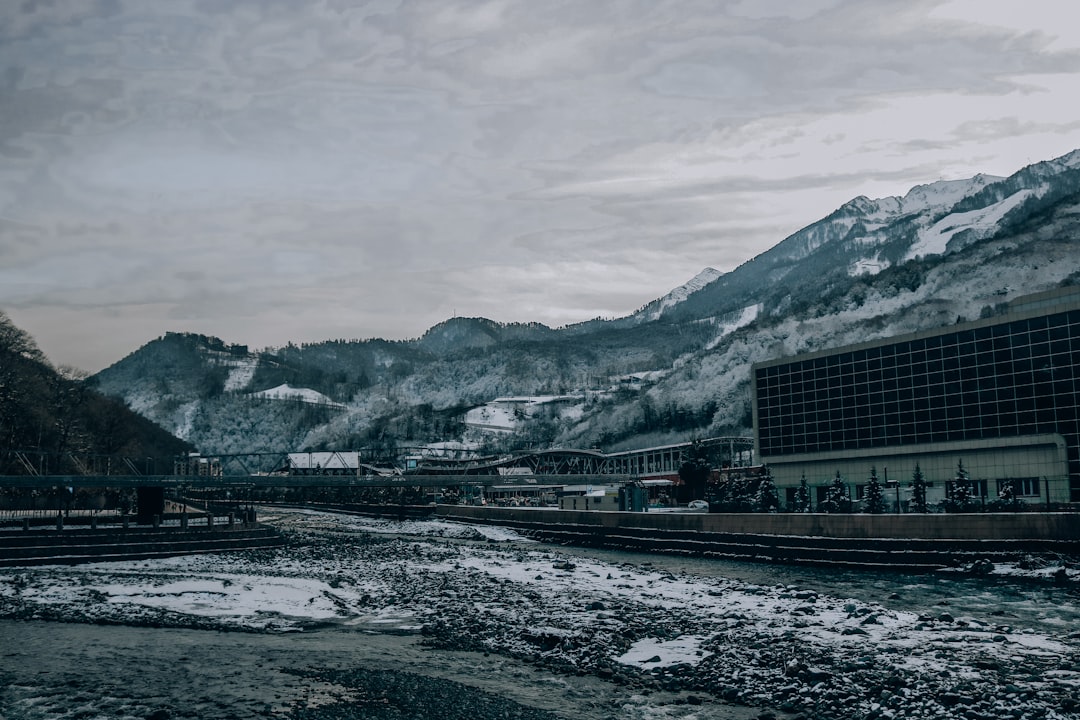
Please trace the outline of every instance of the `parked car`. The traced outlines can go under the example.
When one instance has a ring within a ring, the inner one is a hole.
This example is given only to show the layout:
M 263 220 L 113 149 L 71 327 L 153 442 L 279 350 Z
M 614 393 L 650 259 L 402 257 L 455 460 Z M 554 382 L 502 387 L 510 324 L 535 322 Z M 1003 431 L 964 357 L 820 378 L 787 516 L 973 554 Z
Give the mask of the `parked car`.
M 709 512 L 709 502 L 702 500 L 693 500 L 688 503 L 687 508 L 689 511 L 696 512 Z

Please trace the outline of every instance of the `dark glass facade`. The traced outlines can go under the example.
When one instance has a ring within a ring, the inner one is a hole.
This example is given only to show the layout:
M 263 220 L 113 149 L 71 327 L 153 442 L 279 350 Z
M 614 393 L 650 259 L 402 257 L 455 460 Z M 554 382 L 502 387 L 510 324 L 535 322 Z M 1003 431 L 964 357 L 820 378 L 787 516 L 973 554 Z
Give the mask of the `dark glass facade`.
M 1009 316 L 886 342 L 860 345 L 754 367 L 758 452 L 762 458 L 808 453 L 841 453 L 846 451 L 943 442 L 980 440 L 1057 433 L 1066 438 L 1071 501 L 1080 503 L 1080 308 L 1029 317 Z

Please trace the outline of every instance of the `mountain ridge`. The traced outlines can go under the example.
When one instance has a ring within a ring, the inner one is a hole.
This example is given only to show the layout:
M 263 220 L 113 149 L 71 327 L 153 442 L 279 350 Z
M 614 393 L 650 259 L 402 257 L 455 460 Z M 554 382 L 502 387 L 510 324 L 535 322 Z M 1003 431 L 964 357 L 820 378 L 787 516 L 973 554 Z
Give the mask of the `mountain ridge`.
M 904 195 L 872 200 L 860 195 L 726 274 L 707 268 L 683 285 L 625 317 L 553 328 L 537 323 L 499 323 L 483 318 L 450 318 L 411 341 L 330 341 L 253 353 L 205 337 L 194 346 L 144 347 L 96 376 L 98 383 L 167 428 L 177 428 L 206 452 L 245 451 L 250 444 L 281 442 L 289 449 L 358 446 L 374 442 L 425 442 L 463 432 L 453 413 L 501 396 L 582 393 L 580 405 L 531 416 L 508 436 L 472 438 L 496 450 L 516 444 L 618 447 L 681 440 L 690 435 L 749 433 L 748 364 L 760 359 L 976 318 L 1015 296 L 1077 281 L 1080 263 L 1075 241 L 1080 230 L 1080 150 L 1059 158 L 1030 165 L 1005 178 L 987 175 L 915 186 Z M 282 385 L 319 392 L 343 409 L 307 408 L 305 413 L 253 394 Z M 174 353 L 167 362 L 148 362 L 156 352 Z M 167 368 L 142 379 L 136 369 Z M 629 388 L 620 378 L 642 379 Z

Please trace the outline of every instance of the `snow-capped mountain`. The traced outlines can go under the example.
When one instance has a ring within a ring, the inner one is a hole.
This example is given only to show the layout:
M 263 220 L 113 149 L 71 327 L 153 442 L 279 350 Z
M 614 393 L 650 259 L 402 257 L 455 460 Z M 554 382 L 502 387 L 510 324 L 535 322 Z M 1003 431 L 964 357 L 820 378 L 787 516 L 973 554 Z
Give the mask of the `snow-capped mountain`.
M 500 324 L 481 318 L 452 318 L 412 342 L 334 341 L 255 354 L 212 337 L 165 335 L 95 377 L 102 390 L 125 398 L 130 406 L 208 452 L 239 452 L 261 447 L 300 449 L 365 447 L 372 443 L 412 443 L 463 438 L 469 410 L 506 396 L 575 395 L 582 399 L 576 407 L 535 413 L 514 423 L 514 432 L 470 440 L 504 447 L 519 443 L 617 449 L 718 434 L 750 433 L 749 365 L 759 360 L 939 326 L 992 313 L 1014 297 L 1080 281 L 1080 150 L 1057 159 L 1031 165 L 1006 178 L 984 175 L 917 186 L 902 197 L 856 198 L 728 273 L 707 268 L 686 284 L 623 318 L 554 329 L 538 324 Z M 267 397 L 267 391 L 287 384 L 293 394 L 305 389 L 339 405 L 284 402 Z M 627 376 L 648 381 L 622 383 Z
M 760 302 L 767 314 L 776 316 L 845 278 L 873 275 L 915 259 L 959 251 L 971 243 L 1008 231 L 1080 190 L 1080 150 L 1063 157 L 1029 166 L 1007 178 L 979 175 L 967 180 L 941 181 L 915 187 L 903 197 L 887 197 L 874 200 L 861 196 L 848 202 L 829 215 L 788 237 L 771 249 L 726 274 L 664 313 L 665 318 L 681 321 L 714 313 L 721 315 L 741 312 L 743 308 Z
M 671 291 L 662 297 L 645 305 L 632 316 L 637 322 L 647 322 L 659 319 L 666 310 L 684 301 L 687 297 L 703 288 L 720 277 L 723 273 L 708 266 L 685 284 Z

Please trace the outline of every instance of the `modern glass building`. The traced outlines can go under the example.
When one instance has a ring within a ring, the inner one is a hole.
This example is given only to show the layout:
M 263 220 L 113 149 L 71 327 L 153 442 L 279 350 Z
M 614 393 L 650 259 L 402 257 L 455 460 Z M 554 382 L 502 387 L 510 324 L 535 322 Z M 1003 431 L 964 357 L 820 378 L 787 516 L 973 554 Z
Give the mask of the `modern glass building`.
M 760 363 L 752 367 L 754 427 L 759 459 L 771 467 L 778 487 L 794 488 L 805 476 L 809 485 L 823 486 L 839 472 L 856 489 L 865 482 L 873 466 L 880 478 L 898 485 L 895 500 L 902 502 L 899 486 L 907 487 L 917 464 L 940 495 L 961 461 L 982 496 L 996 499 L 999 488 L 1009 482 L 1027 501 L 1080 502 L 1080 288 L 1070 287 L 1020 298 L 1009 304 L 1007 314 L 928 331 Z

